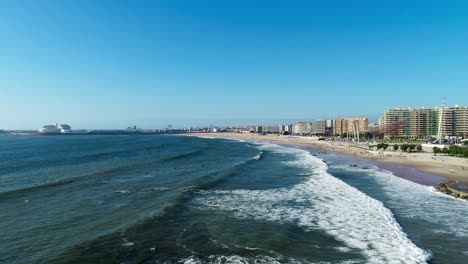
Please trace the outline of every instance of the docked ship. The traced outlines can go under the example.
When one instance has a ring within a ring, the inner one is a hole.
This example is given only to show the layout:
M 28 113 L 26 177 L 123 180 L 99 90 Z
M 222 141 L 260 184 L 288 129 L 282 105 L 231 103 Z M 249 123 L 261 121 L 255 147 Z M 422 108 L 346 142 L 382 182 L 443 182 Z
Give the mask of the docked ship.
M 65 124 L 59 124 L 55 123 L 52 125 L 46 125 L 40 128 L 38 131 L 41 134 L 64 134 L 71 133 L 72 131 L 70 126 Z

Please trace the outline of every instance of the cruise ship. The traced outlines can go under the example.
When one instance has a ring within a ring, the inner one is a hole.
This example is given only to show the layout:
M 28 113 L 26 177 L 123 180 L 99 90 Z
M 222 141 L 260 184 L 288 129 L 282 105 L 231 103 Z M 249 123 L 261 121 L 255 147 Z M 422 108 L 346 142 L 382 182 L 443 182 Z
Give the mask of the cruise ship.
M 52 125 L 46 125 L 40 128 L 38 131 L 41 134 L 64 134 L 71 133 L 72 131 L 70 126 L 65 124 L 59 124 L 55 123 Z

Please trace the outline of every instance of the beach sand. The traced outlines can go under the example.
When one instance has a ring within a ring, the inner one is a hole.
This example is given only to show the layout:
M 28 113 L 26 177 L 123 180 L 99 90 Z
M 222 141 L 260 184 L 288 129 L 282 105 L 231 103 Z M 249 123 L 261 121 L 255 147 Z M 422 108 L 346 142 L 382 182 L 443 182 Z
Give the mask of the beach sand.
M 425 152 L 417 153 L 403 153 L 399 151 L 388 150 L 384 152 L 369 149 L 365 143 L 354 144 L 354 143 L 339 141 L 320 141 L 311 137 L 295 137 L 272 135 L 262 135 L 250 133 L 192 133 L 187 135 L 205 137 L 232 138 L 250 141 L 263 141 L 281 144 L 287 144 L 330 151 L 349 155 L 370 160 L 374 162 L 383 169 L 391 171 L 396 175 L 421 184 L 428 185 L 434 185 L 446 181 L 453 181 L 468 182 L 468 159 L 441 155 L 434 156 L 434 154 Z

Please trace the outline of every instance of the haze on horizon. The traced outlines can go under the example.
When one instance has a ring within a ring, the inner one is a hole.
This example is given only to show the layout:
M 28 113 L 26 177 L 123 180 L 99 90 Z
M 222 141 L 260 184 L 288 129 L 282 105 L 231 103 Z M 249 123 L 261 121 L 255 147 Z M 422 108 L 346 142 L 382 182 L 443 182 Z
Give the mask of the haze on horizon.
M 385 109 L 397 107 L 433 107 L 441 104 L 442 97 L 447 97 L 447 105 L 468 104 L 468 15 L 468 3 L 464 1 L 309 1 L 182 1 L 172 0 L 150 1 L 25 1 L 0 1 L 0 129 L 36 129 L 43 125 L 57 121 L 70 124 L 74 128 L 124 128 L 130 125 L 146 128 L 165 128 L 170 121 L 175 127 L 203 125 L 253 124 L 257 123 L 352 116 L 366 116 L 375 122 Z

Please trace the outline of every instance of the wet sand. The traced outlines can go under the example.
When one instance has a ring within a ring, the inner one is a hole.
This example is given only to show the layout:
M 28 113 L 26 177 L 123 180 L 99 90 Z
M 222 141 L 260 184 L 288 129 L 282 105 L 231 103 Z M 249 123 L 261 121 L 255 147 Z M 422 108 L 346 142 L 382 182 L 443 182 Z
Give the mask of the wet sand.
M 374 162 L 378 167 L 385 170 L 390 171 L 396 176 L 406 179 L 419 184 L 428 186 L 432 186 L 448 181 L 445 177 L 420 171 L 414 168 L 398 164 L 392 163 L 384 163 Z

